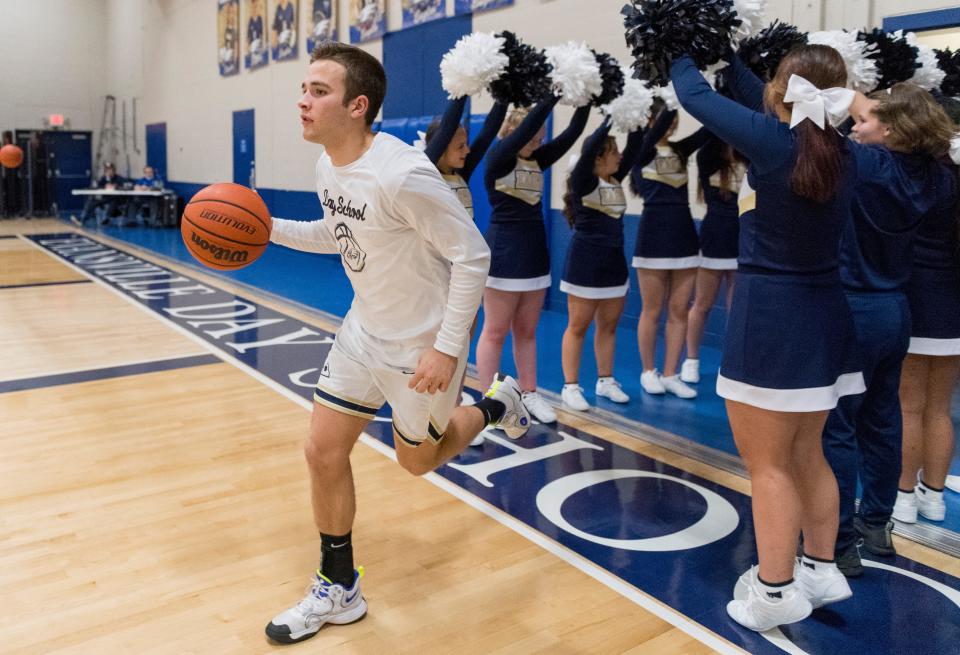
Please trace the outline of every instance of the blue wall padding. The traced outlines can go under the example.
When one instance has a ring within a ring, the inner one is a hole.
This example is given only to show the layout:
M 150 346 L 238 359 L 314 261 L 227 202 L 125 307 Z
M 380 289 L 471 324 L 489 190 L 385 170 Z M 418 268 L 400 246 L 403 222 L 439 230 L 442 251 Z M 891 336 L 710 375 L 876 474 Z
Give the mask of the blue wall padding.
M 384 119 L 412 116 L 438 115 L 442 113 L 447 101 L 446 93 L 442 90 L 439 66 L 442 56 L 453 47 L 458 39 L 472 31 L 472 16 L 468 14 L 430 22 L 416 27 L 389 33 L 383 38 L 383 63 L 388 77 L 388 89 L 383 108 Z

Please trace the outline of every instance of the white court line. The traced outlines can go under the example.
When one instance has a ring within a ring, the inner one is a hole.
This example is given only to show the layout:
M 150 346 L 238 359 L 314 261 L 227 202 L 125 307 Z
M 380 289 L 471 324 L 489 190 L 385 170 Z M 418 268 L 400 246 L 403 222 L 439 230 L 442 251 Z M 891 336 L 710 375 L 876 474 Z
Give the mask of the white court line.
M 491 505 L 435 473 L 427 473 L 423 478 L 477 510 L 527 539 L 663 620 L 723 655 L 741 655 L 746 652 L 670 607 L 661 603 L 608 571 L 539 533 L 514 517 Z M 224 362 L 232 365 L 311 412 L 313 403 L 271 379 L 174 322 L 57 254 L 28 239 L 23 239 L 38 249 L 61 260 L 70 267 L 201 345 Z M 394 450 L 368 434 L 363 433 L 359 441 L 395 461 L 396 457 Z M 86 235 L 81 236 L 109 248 L 124 252 L 121 248 L 104 244 Z

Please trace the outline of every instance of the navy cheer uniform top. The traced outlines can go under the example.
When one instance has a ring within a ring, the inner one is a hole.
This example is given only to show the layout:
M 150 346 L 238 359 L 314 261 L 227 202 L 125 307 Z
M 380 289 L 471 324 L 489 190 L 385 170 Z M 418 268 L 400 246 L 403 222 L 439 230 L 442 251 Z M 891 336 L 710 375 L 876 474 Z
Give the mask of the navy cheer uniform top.
M 603 150 L 610 130 L 609 118 L 583 143 L 580 157 L 570 173 L 569 186 L 574 231 L 569 247 L 560 291 L 591 300 L 624 297 L 629 287 L 629 274 L 624 252 L 624 231 L 622 218 L 626 210 L 626 197 L 621 183 L 632 167 L 644 140 L 643 131 L 638 129 L 629 135 L 619 168 L 612 176 L 614 184 L 598 178 L 594 172 L 596 159 Z
M 486 287 L 507 291 L 521 292 L 549 288 L 551 281 L 548 248 L 542 213 L 543 173 L 566 153 L 583 131 L 589 115 L 589 105 L 577 109 L 568 127 L 559 135 L 533 152 L 530 159 L 521 159 L 517 155 L 536 134 L 557 102 L 558 97 L 552 97 L 536 105 L 512 133 L 495 144 L 488 153 L 484 181 L 492 208 L 490 225 L 485 236 L 491 251 L 491 267 Z
M 474 213 L 472 195 L 469 188 L 469 181 L 474 171 L 495 138 L 506 114 L 507 104 L 495 103 L 488 114 L 480 132 L 470 145 L 470 150 L 465 159 L 463 167 L 448 174 L 440 172 L 442 176 L 472 217 Z M 467 101 L 467 95 L 450 102 L 443 116 L 439 127 L 426 147 L 425 152 L 429 159 L 436 165 L 449 145 L 460 125 L 460 121 Z
M 716 93 L 687 56 L 673 62 L 671 77 L 682 105 L 689 113 L 751 161 L 749 183 L 756 192 L 756 208 L 741 218 L 738 263 L 738 282 L 734 289 L 717 389 L 719 396 L 769 410 L 806 412 L 832 409 L 840 396 L 863 392 L 865 385 L 856 358 L 852 316 L 843 292 L 839 271 L 839 246 L 842 233 L 850 219 L 857 173 L 855 160 L 844 141 L 844 165 L 834 197 L 822 204 L 797 196 L 789 187 L 797 152 L 797 137 L 788 125 L 774 116 L 752 110 Z
M 711 133 L 710 137 L 697 153 L 698 178 L 707 210 L 700 227 L 700 267 L 716 270 L 733 270 L 737 268 L 737 247 L 739 236 L 739 204 L 738 199 L 746 173 L 746 166 L 736 159 L 731 166 L 726 160 L 728 145 Z M 729 172 L 726 181 L 720 171 L 729 166 Z
M 650 139 L 644 139 L 644 148 L 639 154 L 631 173 L 631 188 L 642 197 L 644 203 L 637 236 L 632 264 L 634 268 L 677 270 L 699 267 L 699 244 L 696 230 L 689 206 L 687 160 L 708 139 L 708 132 L 702 129 L 679 141 L 671 142 L 669 146 L 658 146 L 659 140 L 666 134 L 677 115 L 676 111 L 662 110 L 649 130 Z
M 910 354 L 937 356 L 960 356 L 960 233 L 960 221 L 957 202 L 945 202 L 939 204 L 923 218 L 916 235 L 911 273 L 906 288 L 912 319 L 912 326 L 909 350 Z M 949 167 L 955 175 L 957 168 Z

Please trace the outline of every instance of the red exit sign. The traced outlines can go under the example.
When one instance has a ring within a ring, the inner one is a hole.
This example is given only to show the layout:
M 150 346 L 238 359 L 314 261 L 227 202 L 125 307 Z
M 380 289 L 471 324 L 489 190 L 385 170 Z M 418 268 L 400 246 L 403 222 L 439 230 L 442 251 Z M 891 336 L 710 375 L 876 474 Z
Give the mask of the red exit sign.
M 64 116 L 61 114 L 50 114 L 48 118 L 49 125 L 55 127 L 59 127 L 64 125 Z

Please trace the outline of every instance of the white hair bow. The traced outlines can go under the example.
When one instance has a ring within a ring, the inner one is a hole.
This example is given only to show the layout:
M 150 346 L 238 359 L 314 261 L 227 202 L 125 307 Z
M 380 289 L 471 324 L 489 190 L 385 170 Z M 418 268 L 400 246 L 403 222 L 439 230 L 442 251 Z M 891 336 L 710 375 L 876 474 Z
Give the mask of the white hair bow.
M 414 147 L 422 151 L 425 151 L 427 146 L 426 141 L 426 133 L 417 129 L 417 133 L 418 139 L 413 144 Z
M 835 126 L 843 122 L 847 116 L 855 95 L 854 91 L 846 88 L 830 88 L 821 90 L 803 77 L 793 74 L 789 80 L 784 102 L 792 102 L 793 106 L 790 125 L 791 130 L 805 119 L 810 119 L 822 130 L 825 126 L 825 119 Z

